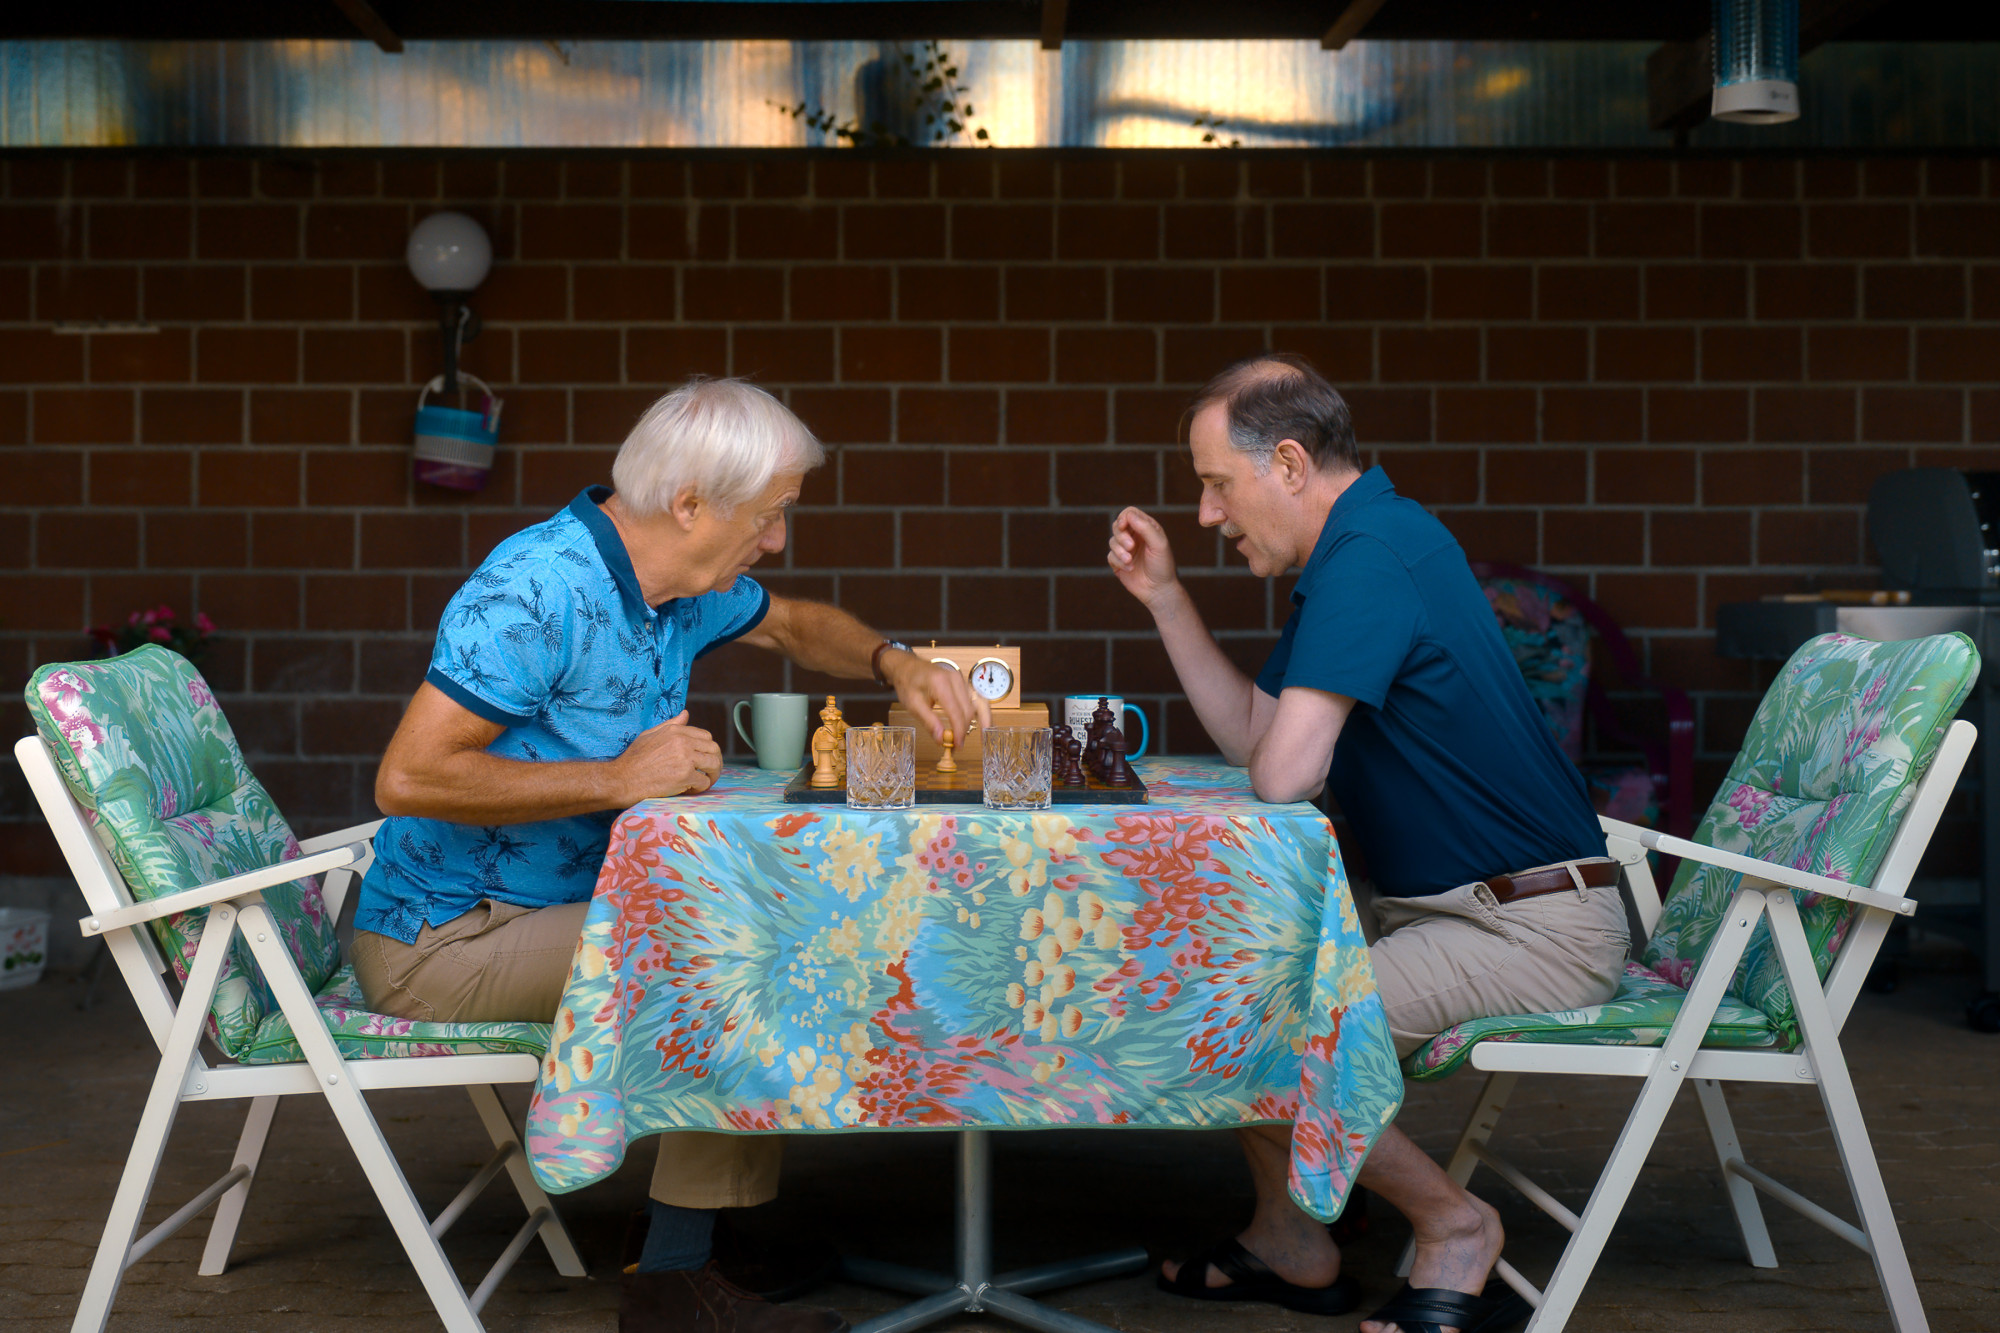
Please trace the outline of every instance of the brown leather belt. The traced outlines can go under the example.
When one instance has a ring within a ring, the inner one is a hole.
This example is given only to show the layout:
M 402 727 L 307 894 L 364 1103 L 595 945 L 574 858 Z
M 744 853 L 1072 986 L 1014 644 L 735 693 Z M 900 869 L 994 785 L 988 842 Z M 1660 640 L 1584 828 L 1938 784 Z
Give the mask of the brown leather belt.
M 1565 890 L 1574 891 L 1577 887 L 1568 865 L 1558 865 L 1547 869 L 1514 875 L 1497 875 L 1483 881 L 1501 904 Z M 1575 863 L 1575 869 L 1582 879 L 1583 885 L 1591 888 L 1615 886 L 1619 882 L 1620 865 L 1613 860 Z

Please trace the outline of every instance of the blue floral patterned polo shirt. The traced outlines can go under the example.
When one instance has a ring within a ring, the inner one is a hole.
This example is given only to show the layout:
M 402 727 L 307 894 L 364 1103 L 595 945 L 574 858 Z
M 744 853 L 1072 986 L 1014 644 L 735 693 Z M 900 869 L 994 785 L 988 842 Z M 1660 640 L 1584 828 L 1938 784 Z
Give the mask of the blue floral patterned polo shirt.
M 447 604 L 426 680 L 463 707 L 506 728 L 488 753 L 524 761 L 608 760 L 622 754 L 642 731 L 674 718 L 685 706 L 690 667 L 697 656 L 756 627 L 768 610 L 769 594 L 745 575 L 728 589 L 651 606 L 645 602 L 623 543 L 600 507 L 610 490 L 591 486 L 556 515 L 501 542 Z M 530 908 L 587 900 L 594 888 L 615 810 L 532 823 L 476 827 L 417 817 L 392 817 L 383 824 L 357 906 L 356 927 L 410 943 L 424 925 L 441 926 L 489 898 Z

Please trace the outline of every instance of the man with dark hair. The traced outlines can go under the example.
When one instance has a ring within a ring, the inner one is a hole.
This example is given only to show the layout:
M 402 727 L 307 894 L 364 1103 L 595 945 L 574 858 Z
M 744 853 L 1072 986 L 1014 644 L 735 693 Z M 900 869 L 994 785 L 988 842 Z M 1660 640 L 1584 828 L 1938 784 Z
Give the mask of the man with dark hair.
M 1198 395 L 1186 418 L 1204 526 L 1219 527 L 1262 578 L 1302 569 L 1280 641 L 1253 682 L 1224 655 L 1179 581 L 1164 530 L 1138 508 L 1116 519 L 1107 560 L 1118 580 L 1151 611 L 1189 701 L 1227 759 L 1247 767 L 1259 798 L 1291 803 L 1328 790 L 1339 802 L 1377 893 L 1373 971 L 1399 1053 L 1406 1055 L 1452 1024 L 1483 1015 L 1575 1009 L 1610 998 L 1628 946 L 1623 900 L 1581 777 L 1547 732 L 1459 545 L 1433 516 L 1396 492 L 1380 467 L 1363 471 L 1344 400 L 1303 358 L 1271 353 L 1231 365 Z M 1392 1125 L 1377 1142 L 1358 1179 L 1411 1218 L 1417 1250 L 1409 1284 L 1361 1326 L 1365 1333 L 1496 1333 L 1525 1317 L 1527 1305 L 1490 1275 L 1503 1241 L 1500 1220 Z M 1161 1273 L 1166 1289 L 1200 1299 L 1260 1299 L 1319 1314 L 1341 1313 L 1359 1300 L 1327 1230 L 1294 1207 L 1286 1192 L 1290 1128 L 1262 1125 L 1238 1131 L 1256 1183 L 1257 1211 L 1245 1232 Z

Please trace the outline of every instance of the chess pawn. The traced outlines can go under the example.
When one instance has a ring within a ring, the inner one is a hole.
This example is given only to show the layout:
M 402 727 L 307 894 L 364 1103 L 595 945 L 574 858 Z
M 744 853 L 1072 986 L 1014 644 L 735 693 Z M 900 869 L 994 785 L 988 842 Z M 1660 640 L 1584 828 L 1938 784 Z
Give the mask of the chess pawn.
M 817 789 L 827 789 L 841 786 L 844 780 L 836 765 L 837 744 L 832 729 L 826 725 L 815 730 L 810 747 L 813 766 L 813 773 L 808 786 Z
M 943 753 L 935 766 L 935 772 L 942 774 L 954 773 L 959 769 L 954 757 L 955 739 L 953 731 L 948 728 L 942 733 L 940 742 Z

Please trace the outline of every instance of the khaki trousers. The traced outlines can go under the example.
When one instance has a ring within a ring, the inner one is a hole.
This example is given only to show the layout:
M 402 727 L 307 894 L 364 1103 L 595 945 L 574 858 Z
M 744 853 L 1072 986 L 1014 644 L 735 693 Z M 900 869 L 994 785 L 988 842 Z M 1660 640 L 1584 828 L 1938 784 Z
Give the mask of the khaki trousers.
M 579 903 L 532 909 L 489 899 L 440 927 L 425 926 L 410 945 L 372 932 L 356 932 L 351 951 L 355 973 L 371 1010 L 397 1017 L 431 1021 L 552 1021 L 559 1004 L 588 905 Z M 783 1148 L 782 1137 L 680 1131 L 661 1134 L 650 1196 L 666 1204 L 699 1209 L 752 1206 L 775 1198 Z
M 1398 1054 L 1404 1057 L 1447 1028 L 1472 1018 L 1511 1014 L 1556 1012 L 1603 1003 L 1616 991 L 1630 943 L 1624 905 L 1617 887 L 1563 890 L 1501 905 L 1485 883 L 1474 883 L 1428 897 L 1374 899 L 1376 931 L 1369 952 Z

